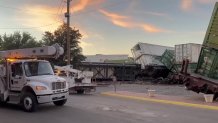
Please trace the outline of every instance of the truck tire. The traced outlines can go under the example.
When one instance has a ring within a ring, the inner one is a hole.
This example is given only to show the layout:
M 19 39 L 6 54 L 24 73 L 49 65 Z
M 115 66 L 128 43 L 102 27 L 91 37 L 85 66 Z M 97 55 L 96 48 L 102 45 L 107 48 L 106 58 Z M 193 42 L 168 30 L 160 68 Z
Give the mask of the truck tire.
M 67 99 L 63 99 L 65 100 L 54 101 L 53 103 L 57 106 L 63 106 L 67 101 Z
M 29 112 L 35 112 L 37 110 L 38 104 L 36 97 L 36 96 L 31 93 L 24 93 L 21 98 L 21 104 L 24 111 Z
M 84 90 L 77 90 L 77 94 L 84 94 Z
M 8 103 L 7 102 L 0 101 L 0 106 L 4 106 Z
M 214 96 L 213 100 L 216 101 L 218 98 L 218 93 L 215 93 Z

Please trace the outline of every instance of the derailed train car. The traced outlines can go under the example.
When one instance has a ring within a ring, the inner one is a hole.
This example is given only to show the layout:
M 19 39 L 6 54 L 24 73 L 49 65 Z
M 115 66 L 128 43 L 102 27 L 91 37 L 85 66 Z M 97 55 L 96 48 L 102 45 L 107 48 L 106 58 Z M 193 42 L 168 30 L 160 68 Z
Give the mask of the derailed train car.
M 141 69 L 136 76 L 137 79 L 140 80 L 152 79 L 156 79 L 160 77 L 162 78 L 166 78 L 167 77 L 169 72 L 170 72 L 168 68 L 160 61 L 161 57 L 163 54 L 165 50 L 172 50 L 175 48 L 171 47 L 158 45 L 146 43 L 140 43 L 140 42 L 137 44 L 131 49 L 133 57 L 135 62 L 141 65 Z
M 115 78 L 116 76 L 116 80 L 119 81 L 135 81 L 136 78 L 135 78 L 138 73 L 139 70 L 140 72 L 140 64 L 128 63 L 110 63 L 92 62 L 82 62 L 82 63 L 77 65 L 76 68 L 82 71 L 86 70 L 88 71 L 92 71 L 94 74 L 92 78 L 93 81 L 112 81 L 114 76 Z
M 216 3 L 214 9 L 208 28 L 206 33 L 204 41 L 202 46 L 201 51 L 198 62 L 197 67 L 195 71 L 195 73 L 189 74 L 187 72 L 184 68 L 187 68 L 188 64 L 188 63 L 187 59 L 186 62 L 183 63 L 183 66 L 184 72 L 181 72 L 180 75 L 183 79 L 183 81 L 188 90 L 191 90 L 198 93 L 212 94 L 216 95 L 214 97 L 215 100 L 218 96 L 218 32 L 217 28 L 218 20 L 218 3 Z

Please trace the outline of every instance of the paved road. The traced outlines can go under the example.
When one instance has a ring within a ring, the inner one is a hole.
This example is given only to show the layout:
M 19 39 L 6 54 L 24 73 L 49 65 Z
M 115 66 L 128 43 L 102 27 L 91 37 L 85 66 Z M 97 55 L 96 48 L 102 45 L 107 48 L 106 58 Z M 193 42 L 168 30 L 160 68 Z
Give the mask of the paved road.
M 155 103 L 139 101 L 124 99 L 113 97 L 109 97 L 103 96 L 97 93 L 90 95 L 71 95 L 67 103 L 64 107 L 56 107 L 51 104 L 41 105 L 39 108 L 38 112 L 32 113 L 26 113 L 21 111 L 18 106 L 8 105 L 5 107 L 0 107 L 0 123 L 46 123 L 92 123 L 217 123 L 218 119 L 217 115 L 218 111 L 207 110 L 194 108 L 177 106 L 164 104 Z M 100 88 L 98 92 L 106 89 L 104 88 Z

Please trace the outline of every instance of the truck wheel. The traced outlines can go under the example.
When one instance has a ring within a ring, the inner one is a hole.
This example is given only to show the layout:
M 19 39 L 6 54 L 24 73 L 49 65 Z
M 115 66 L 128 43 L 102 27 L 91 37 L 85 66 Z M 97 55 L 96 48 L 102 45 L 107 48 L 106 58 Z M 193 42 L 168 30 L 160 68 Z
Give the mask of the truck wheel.
M 77 94 L 84 94 L 84 90 L 77 90 Z
M 7 102 L 0 101 L 0 106 L 4 106 L 8 103 Z
M 27 93 L 23 94 L 23 95 L 21 99 L 21 104 L 24 111 L 29 112 L 33 112 L 37 110 L 38 105 L 36 97 L 31 93 Z
M 65 100 L 56 101 L 52 102 L 57 106 L 63 106 L 67 101 L 67 99 L 63 99 Z
M 218 93 L 215 93 L 214 96 L 213 100 L 216 101 L 218 98 Z

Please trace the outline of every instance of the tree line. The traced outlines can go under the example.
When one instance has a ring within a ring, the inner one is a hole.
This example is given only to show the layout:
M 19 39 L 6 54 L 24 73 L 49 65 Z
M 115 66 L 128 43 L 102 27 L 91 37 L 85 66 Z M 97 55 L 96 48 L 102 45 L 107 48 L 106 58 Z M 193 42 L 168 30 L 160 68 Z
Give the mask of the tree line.
M 57 43 L 63 47 L 64 49 L 64 55 L 55 60 L 47 59 L 50 61 L 54 64 L 57 65 L 66 65 L 67 55 L 67 26 L 65 23 L 60 26 L 53 32 L 49 32 L 49 31 L 44 32 L 42 39 L 38 41 L 30 33 L 26 32 L 19 32 L 17 31 L 12 34 L 7 35 L 9 34 L 0 35 L 0 50 L 8 50 L 26 48 L 30 48 L 35 47 L 46 46 L 51 45 Z M 72 57 L 71 64 L 73 64 L 74 65 L 84 60 L 85 60 L 85 56 L 82 53 L 82 49 L 79 45 L 81 37 L 82 39 L 82 34 L 76 29 L 72 29 L 70 26 L 70 38 L 71 46 L 70 44 L 71 59 Z

